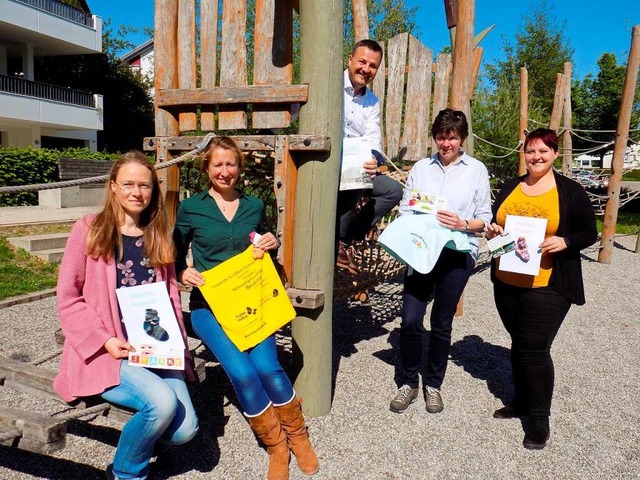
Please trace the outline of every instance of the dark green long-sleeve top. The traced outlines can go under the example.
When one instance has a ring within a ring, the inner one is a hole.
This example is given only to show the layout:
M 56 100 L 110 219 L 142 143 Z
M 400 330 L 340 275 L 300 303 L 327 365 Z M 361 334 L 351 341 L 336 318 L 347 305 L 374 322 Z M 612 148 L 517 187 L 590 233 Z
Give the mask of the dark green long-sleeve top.
M 200 272 L 205 271 L 244 251 L 250 244 L 249 234 L 254 231 L 264 234 L 264 203 L 258 198 L 240 193 L 238 209 L 230 222 L 226 219 L 213 198 L 209 194 L 207 190 L 182 201 L 177 214 L 177 220 L 174 228 L 173 237 L 176 248 L 176 272 L 181 272 L 187 268 L 186 257 L 190 243 L 195 268 Z M 191 295 L 191 302 L 196 301 L 200 302 L 204 300 L 198 288 L 194 288 Z

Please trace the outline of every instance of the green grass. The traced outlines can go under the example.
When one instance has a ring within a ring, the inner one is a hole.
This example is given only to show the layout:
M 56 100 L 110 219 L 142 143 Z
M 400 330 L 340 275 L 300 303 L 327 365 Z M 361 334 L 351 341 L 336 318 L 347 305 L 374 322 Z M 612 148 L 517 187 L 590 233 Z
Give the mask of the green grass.
M 629 213 L 619 212 L 618 215 L 616 225 L 616 234 L 622 235 L 629 234 L 636 234 L 640 227 L 640 213 Z M 603 216 L 596 216 L 598 232 L 602 232 L 603 226 Z
M 55 287 L 57 279 L 58 268 L 58 264 L 45 262 L 38 258 L 30 255 L 23 249 L 16 249 L 8 242 L 6 238 L 0 236 L 0 300 L 15 296 L 47 289 Z
M 627 181 L 640 181 L 640 169 L 636 169 L 629 172 L 628 172 L 622 176 L 622 180 Z

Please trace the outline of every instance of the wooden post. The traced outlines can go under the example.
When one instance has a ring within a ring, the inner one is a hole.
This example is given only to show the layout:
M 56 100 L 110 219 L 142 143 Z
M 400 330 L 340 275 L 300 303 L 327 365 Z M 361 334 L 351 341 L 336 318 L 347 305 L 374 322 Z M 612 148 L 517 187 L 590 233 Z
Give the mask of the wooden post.
M 564 101 L 564 97 L 565 87 L 564 88 L 565 77 L 562 73 L 558 73 L 556 79 L 556 85 L 555 89 L 553 106 L 549 126 L 549 128 L 557 132 L 560 126 L 560 122 L 562 117 L 562 113 Z
M 608 188 L 608 199 L 605 210 L 603 231 L 601 239 L 601 249 L 598 256 L 598 262 L 609 264 L 611 260 L 619 205 L 620 189 L 625 152 L 627 147 L 631 115 L 637 82 L 638 72 L 640 65 L 640 24 L 633 27 L 631 46 L 623 90 L 612 163 L 612 171 Z
M 433 98 L 433 102 L 432 119 L 435 119 L 438 113 L 448 105 L 448 93 L 450 88 L 451 55 L 441 53 L 437 55 L 435 80 Z M 433 154 L 437 149 L 435 139 L 431 139 L 431 153 Z
M 572 126 L 572 114 L 571 91 L 572 63 L 570 62 L 565 62 L 563 72 L 565 78 L 564 85 L 563 119 L 564 127 L 562 146 L 563 151 L 562 158 L 562 173 L 566 176 L 570 176 L 572 167 L 572 138 L 571 134 Z
M 520 148 L 519 157 L 518 176 L 524 175 L 527 172 L 524 151 L 524 141 L 526 137 L 525 131 L 527 130 L 528 124 L 528 72 L 526 67 L 520 67 L 520 107 L 519 130 L 519 139 L 522 144 Z
M 369 38 L 369 26 L 368 17 L 367 0 L 352 0 L 352 4 L 353 20 L 355 41 Z
M 300 14 L 301 82 L 309 85 L 308 102 L 302 106 L 300 113 L 299 134 L 327 134 L 331 140 L 331 153 L 308 153 L 298 155 L 299 172 L 296 205 L 295 242 L 293 272 L 294 286 L 300 289 L 317 289 L 325 292 L 325 303 L 320 309 L 300 311 L 292 325 L 294 365 L 298 373 L 294 385 L 297 393 L 305 398 L 304 409 L 308 415 L 318 416 L 330 413 L 332 392 L 332 325 L 333 277 L 335 265 L 335 247 L 331 232 L 335 232 L 338 183 L 342 147 L 342 122 L 341 115 L 343 104 L 342 25 L 343 13 L 341 0 L 300 0 Z
M 154 21 L 155 26 L 154 37 L 154 70 L 155 74 L 154 85 L 156 93 L 162 89 L 178 88 L 177 55 L 178 9 L 178 0 L 155 0 Z M 169 220 L 171 225 L 175 222 L 176 208 L 178 200 L 180 179 L 178 166 L 173 166 L 159 171 L 157 175 L 161 178 Z M 179 121 L 168 111 L 157 107 L 157 96 L 156 94 L 155 123 L 156 136 L 176 136 L 180 134 Z M 160 148 L 157 153 L 156 162 L 169 161 L 170 156 L 166 148 Z
M 451 108 L 462 110 L 467 116 L 470 122 L 470 109 L 471 85 L 473 78 L 473 46 L 475 5 L 475 1 L 463 1 L 458 3 L 457 15 L 456 38 L 453 61 L 453 70 L 450 103 Z

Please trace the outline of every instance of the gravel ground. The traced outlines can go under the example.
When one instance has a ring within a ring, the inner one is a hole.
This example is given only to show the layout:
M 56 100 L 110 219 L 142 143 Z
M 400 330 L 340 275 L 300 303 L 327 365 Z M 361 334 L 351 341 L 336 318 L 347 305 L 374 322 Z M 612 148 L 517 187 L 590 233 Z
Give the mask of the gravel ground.
M 488 269 L 475 273 L 464 294 L 464 315 L 455 320 L 450 364 L 443 388 L 445 411 L 436 415 L 426 414 L 422 398 L 400 416 L 387 410 L 395 388 L 393 380 L 399 321 L 401 283 L 380 285 L 365 304 L 337 300 L 334 309 L 334 344 L 335 390 L 332 411 L 326 416 L 309 419 L 310 430 L 322 467 L 315 479 L 486 479 L 640 479 L 640 396 L 638 355 L 640 343 L 640 255 L 634 254 L 635 236 L 617 238 L 611 265 L 596 263 L 596 246 L 585 252 L 584 267 L 588 304 L 571 309 L 552 349 L 556 368 L 556 386 L 551 421 L 551 439 L 544 451 L 526 451 L 521 445 L 523 430 L 520 420 L 495 420 L 490 414 L 511 397 L 508 338 L 495 311 Z M 259 448 L 239 409 L 230 385 L 221 367 L 209 358 L 206 383 L 191 389 L 200 420 L 200 434 L 190 443 L 177 449 L 184 461 L 175 479 L 257 479 L 266 477 L 267 453 Z M 48 456 L 0 446 L 0 479 L 99 479 L 113 455 L 121 424 L 101 417 L 88 422 L 69 422 L 65 449 Z M 31 362 L 55 349 L 53 334 L 58 325 L 54 297 L 0 310 L 0 327 L 5 339 L 0 345 L 0 355 Z M 60 404 L 0 387 L 0 404 L 55 415 L 65 413 Z M 281 339 L 283 365 L 290 363 L 287 338 Z M 305 479 L 293 462 L 291 479 Z M 57 369 L 56 359 L 43 364 L 43 368 Z M 167 478 L 157 471 L 152 478 Z

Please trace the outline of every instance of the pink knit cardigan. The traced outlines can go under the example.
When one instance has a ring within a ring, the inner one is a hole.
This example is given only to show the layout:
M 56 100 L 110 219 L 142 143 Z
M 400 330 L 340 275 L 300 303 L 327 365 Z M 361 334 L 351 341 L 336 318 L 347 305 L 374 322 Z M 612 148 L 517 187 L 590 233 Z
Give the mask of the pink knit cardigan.
M 85 255 L 88 230 L 94 217 L 89 215 L 75 223 L 66 246 L 60 269 L 57 288 L 58 312 L 65 340 L 59 372 L 54 381 L 53 388 L 63 400 L 70 402 L 78 398 L 98 394 L 119 383 L 120 360 L 113 358 L 104 348 L 105 342 L 111 337 L 124 338 L 116 294 L 116 267 L 113 259 L 106 261 L 101 258 L 92 258 Z M 166 282 L 175 313 L 185 342 L 186 369 L 185 374 L 188 380 L 194 379 L 182 316 L 182 312 L 174 266 L 156 267 L 156 280 Z

